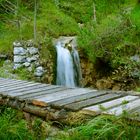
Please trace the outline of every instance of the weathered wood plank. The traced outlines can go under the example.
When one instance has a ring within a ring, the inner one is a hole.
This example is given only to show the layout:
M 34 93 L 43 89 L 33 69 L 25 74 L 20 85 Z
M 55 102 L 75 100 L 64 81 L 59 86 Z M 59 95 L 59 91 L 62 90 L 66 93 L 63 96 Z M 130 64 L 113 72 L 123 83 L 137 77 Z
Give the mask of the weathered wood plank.
M 54 87 L 56 88 L 51 88 L 46 90 L 44 89 L 40 91 L 37 91 L 29 93 L 23 94 L 18 96 L 19 98 L 30 99 L 34 99 L 41 98 L 45 96 L 47 95 L 45 94 L 52 94 L 58 92 L 56 93 L 64 91 L 68 90 L 66 91 L 71 90 L 64 87 Z
M 76 110 L 74 111 L 79 110 L 87 106 L 95 105 L 101 103 L 111 100 L 122 97 L 123 96 L 125 95 L 119 94 L 108 94 L 106 95 L 101 96 L 94 98 L 93 98 L 83 101 L 75 103 L 70 104 L 63 106 L 67 109 L 74 110 Z
M 19 83 L 23 84 L 22 83 L 24 84 L 25 83 L 31 84 L 36 83 L 40 84 L 42 83 L 31 81 L 20 80 L 10 79 L 6 79 L 4 80 L 0 80 L 0 86 L 5 86 L 6 84 L 10 85 L 11 83 L 11 85 L 17 83 L 17 84 Z
M 140 107 L 140 99 L 136 99 L 138 100 L 135 100 L 127 104 L 121 105 L 112 109 L 110 109 L 106 111 L 102 112 L 105 114 L 113 114 L 117 116 L 121 115 L 121 113 L 122 115 L 124 111 L 128 112 L 138 107 Z
M 50 86 L 52 85 L 38 84 L 31 84 L 33 85 L 28 85 L 24 87 L 20 87 L 16 89 L 12 90 L 14 89 L 10 90 L 9 88 L 8 93 L 15 95 L 14 94 L 20 93 L 19 92 L 21 93 L 22 92 L 29 92 L 31 90 L 36 90 L 45 88 L 49 86 Z
M 125 103 L 129 103 L 129 102 L 137 99 L 140 97 L 134 96 L 126 96 L 124 97 L 110 101 L 96 105 L 81 109 L 86 112 L 86 111 L 89 112 L 93 112 L 93 114 L 97 113 L 98 114 L 108 109 L 121 105 Z
M 14 93 L 14 90 L 13 92 L 9 92 L 9 94 L 7 95 L 13 96 L 17 96 L 22 97 L 22 95 L 32 94 L 37 93 L 42 91 L 46 91 L 46 94 L 48 90 L 52 90 L 57 88 L 57 90 L 61 88 L 62 90 L 62 87 L 58 87 L 51 85 L 48 86 L 40 87 L 40 88 L 36 86 L 37 87 L 32 88 L 29 90 L 30 89 L 26 90 L 22 90 L 21 92 L 21 90 Z
M 46 101 L 44 102 L 49 102 L 58 100 L 63 99 L 77 95 L 81 95 L 91 91 L 91 92 L 95 90 L 93 90 L 80 88 L 75 88 L 77 89 L 73 89 L 69 91 L 64 91 L 60 92 L 60 93 L 59 95 L 57 91 L 57 93 L 50 94 L 40 98 L 37 98 L 37 100 Z
M 42 86 L 41 85 L 41 84 L 36 83 L 30 84 L 27 83 L 25 84 L 18 85 L 18 87 L 14 86 L 13 87 L 1 88 L 0 89 L 1 92 L 6 92 L 15 91 L 16 93 L 16 90 L 21 89 L 27 89 L 29 87 L 33 87 L 34 85 L 34 87 L 38 85 Z
M 25 83 L 30 83 L 28 84 L 33 83 L 35 82 L 20 81 L 1 81 L 0 83 L 0 87 L 7 85 L 11 85 L 9 84 L 13 85 L 12 84 Z
M 0 81 L 24 81 L 26 80 L 14 79 L 8 78 L 4 78 L 0 77 Z
M 11 79 L 1 79 L 0 77 L 0 83 L 9 82 L 29 82 L 24 80 Z
M 96 91 L 96 90 L 92 92 L 88 92 L 86 93 L 81 95 L 77 95 L 63 99 L 62 99 L 55 101 L 51 102 L 51 101 L 46 102 L 54 106 L 59 107 L 57 106 L 61 107 L 68 104 L 77 102 L 85 100 L 92 98 L 94 98 L 102 95 L 109 94 L 105 91 Z
M 3 85 L 0 85 L 0 89 L 2 90 L 3 89 L 7 89 L 15 87 L 24 86 L 22 85 L 26 85 L 35 84 L 32 82 L 33 83 L 25 82 L 13 82 L 9 83 L 3 83 Z M 38 84 L 39 84 L 39 83 L 38 82 Z

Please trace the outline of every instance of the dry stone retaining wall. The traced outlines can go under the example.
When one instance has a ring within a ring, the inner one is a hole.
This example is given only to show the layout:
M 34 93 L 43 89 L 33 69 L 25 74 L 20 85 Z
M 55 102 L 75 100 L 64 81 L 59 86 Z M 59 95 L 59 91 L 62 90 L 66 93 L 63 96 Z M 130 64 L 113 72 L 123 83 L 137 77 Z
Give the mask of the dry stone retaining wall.
M 28 71 L 33 72 L 34 72 L 34 75 L 38 77 L 42 77 L 45 71 L 43 67 L 40 65 L 39 58 L 39 52 L 38 48 L 34 47 L 34 45 L 32 41 L 30 40 L 28 41 L 23 43 L 21 42 L 14 42 L 13 44 L 14 50 L 13 55 L 14 53 L 14 69 L 17 69 L 23 67 L 27 68 Z

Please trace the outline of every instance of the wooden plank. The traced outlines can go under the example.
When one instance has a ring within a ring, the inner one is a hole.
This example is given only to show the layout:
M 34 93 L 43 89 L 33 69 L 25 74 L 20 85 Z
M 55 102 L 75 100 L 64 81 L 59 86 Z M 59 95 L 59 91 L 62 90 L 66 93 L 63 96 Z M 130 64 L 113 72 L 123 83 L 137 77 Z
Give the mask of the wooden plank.
M 79 95 L 80 95 L 90 92 L 95 91 L 93 90 L 81 88 L 76 88 L 74 89 L 73 89 L 69 91 L 63 91 L 59 93 L 57 92 L 58 93 L 49 94 L 43 97 L 39 98 L 36 99 L 38 100 L 47 102 L 56 101 L 62 99 L 63 99 L 74 96 Z
M 0 83 L 7 82 L 25 82 L 25 80 L 21 80 L 13 79 L 0 79 Z M 26 82 L 27 82 L 27 81 L 26 80 Z
M 14 93 L 14 91 L 9 93 L 8 95 L 13 96 L 17 96 L 26 95 L 30 93 L 32 94 L 43 91 L 51 90 L 57 88 L 63 88 L 61 87 L 54 86 L 52 85 L 48 85 L 50 86 L 41 87 L 43 88 L 36 87 L 26 91 L 27 90 L 21 91 Z
M 52 105 L 57 107 L 57 106 L 61 107 L 68 104 L 77 102 L 85 100 L 92 98 L 93 98 L 103 95 L 107 94 L 106 91 L 92 91 L 94 92 L 89 92 L 81 95 L 77 95 L 63 99 L 62 99 L 55 101 L 51 102 L 51 101 L 46 102 Z
M 29 99 L 35 99 L 40 98 L 46 96 L 46 94 L 52 94 L 58 92 L 66 91 L 67 89 L 67 91 L 71 89 L 68 89 L 64 87 L 58 87 L 54 88 L 48 89 L 44 91 L 33 92 L 21 95 L 17 96 L 20 98 Z
M 0 82 L 0 86 L 4 85 L 3 86 L 6 84 L 19 83 L 26 83 L 31 84 L 36 83 L 40 84 L 42 83 L 31 81 L 20 80 L 10 79 L 4 79 L 6 80 L 1 80 Z
M 121 113 L 122 115 L 124 111 L 128 112 L 138 107 L 140 107 L 140 99 L 136 99 L 138 100 L 135 100 L 127 104 L 121 105 L 112 109 L 110 109 L 106 111 L 102 112 L 105 114 L 113 114 L 117 116 L 121 115 Z
M 1 81 L 0 84 L 0 86 L 4 85 L 3 86 L 6 84 L 19 83 L 27 83 L 27 81 Z M 29 83 L 31 83 L 30 81 Z M 33 82 L 32 81 L 32 83 L 33 83 Z
M 33 82 L 29 83 L 30 82 L 19 82 L 15 81 L 17 82 L 6 83 L 2 83 L 0 86 L 0 90 L 2 88 L 7 88 L 15 86 L 18 87 L 16 86 L 27 84 L 33 84 Z
M 95 105 L 98 104 L 111 100 L 124 96 L 125 95 L 119 94 L 114 94 L 110 93 L 110 94 L 105 95 L 94 98 L 93 98 L 83 101 L 75 103 L 69 104 L 65 106 L 63 106 L 67 109 L 73 110 L 76 111 L 81 109 L 87 106 Z
M 15 94 L 27 92 L 34 90 L 42 89 L 47 87 L 51 85 L 46 85 L 38 84 L 40 85 L 36 84 L 37 85 L 32 84 L 34 85 L 28 85 L 25 87 L 18 88 L 13 90 L 9 90 L 8 92 L 10 96 L 12 94 L 13 95 L 17 95 Z
M 24 80 L 14 79 L 4 78 L 0 77 L 0 81 L 26 81 Z
M 27 84 L 19 85 L 16 87 L 17 86 L 11 87 L 7 88 L 9 87 L 5 88 L 0 88 L 0 92 L 7 92 L 14 91 L 14 89 L 16 93 L 16 90 L 21 89 L 27 89 L 27 87 L 31 87 L 35 86 L 40 85 L 42 84 L 34 83 L 30 84 L 26 83 Z
M 124 97 L 110 101 L 96 105 L 85 108 L 83 108 L 84 111 L 87 112 L 85 111 L 89 112 L 93 112 L 94 114 L 97 113 L 98 114 L 106 110 L 120 105 L 124 103 L 127 103 L 134 100 L 138 99 L 140 97 L 134 96 L 126 96 Z

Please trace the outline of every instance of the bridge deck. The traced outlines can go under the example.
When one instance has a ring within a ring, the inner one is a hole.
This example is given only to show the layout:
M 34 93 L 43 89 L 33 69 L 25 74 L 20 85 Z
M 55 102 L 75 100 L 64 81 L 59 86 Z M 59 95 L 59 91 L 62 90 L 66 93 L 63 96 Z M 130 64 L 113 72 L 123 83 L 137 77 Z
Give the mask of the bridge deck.
M 31 113 L 37 112 L 35 107 L 39 107 L 39 112 L 42 112 L 43 115 L 43 111 L 50 110 L 48 111 L 55 109 L 60 110 L 62 109 L 70 111 L 77 111 L 82 110 L 83 113 L 94 114 L 109 114 L 120 115 L 125 111 L 132 114 L 136 114 L 138 115 L 134 118 L 140 120 L 140 96 L 136 94 L 130 94 L 127 92 L 104 91 L 100 91 L 92 89 L 86 88 L 69 88 L 60 86 L 45 84 L 30 82 L 19 80 L 8 79 L 0 78 L 0 104 L 7 104 L 14 107 L 18 108 L 22 108 L 22 110 L 29 112 L 33 112 Z

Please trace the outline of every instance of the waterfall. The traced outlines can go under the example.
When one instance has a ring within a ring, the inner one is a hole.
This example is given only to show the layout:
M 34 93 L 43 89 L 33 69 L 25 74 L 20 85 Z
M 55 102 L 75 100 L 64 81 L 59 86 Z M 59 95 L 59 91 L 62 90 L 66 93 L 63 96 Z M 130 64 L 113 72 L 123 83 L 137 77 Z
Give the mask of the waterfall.
M 76 86 L 81 86 L 82 75 L 80 63 L 80 60 L 78 52 L 74 46 L 72 49 L 72 53 L 71 54 L 73 59 L 74 69 L 74 77 Z
M 57 57 L 57 73 L 56 84 L 59 85 L 63 85 L 69 87 L 73 87 L 80 86 L 80 84 L 79 79 L 80 81 L 82 77 L 81 75 L 80 62 L 78 53 L 76 49 L 74 48 L 73 47 L 71 52 L 70 53 L 69 49 L 63 47 L 61 43 L 62 42 L 58 42 L 56 45 Z

